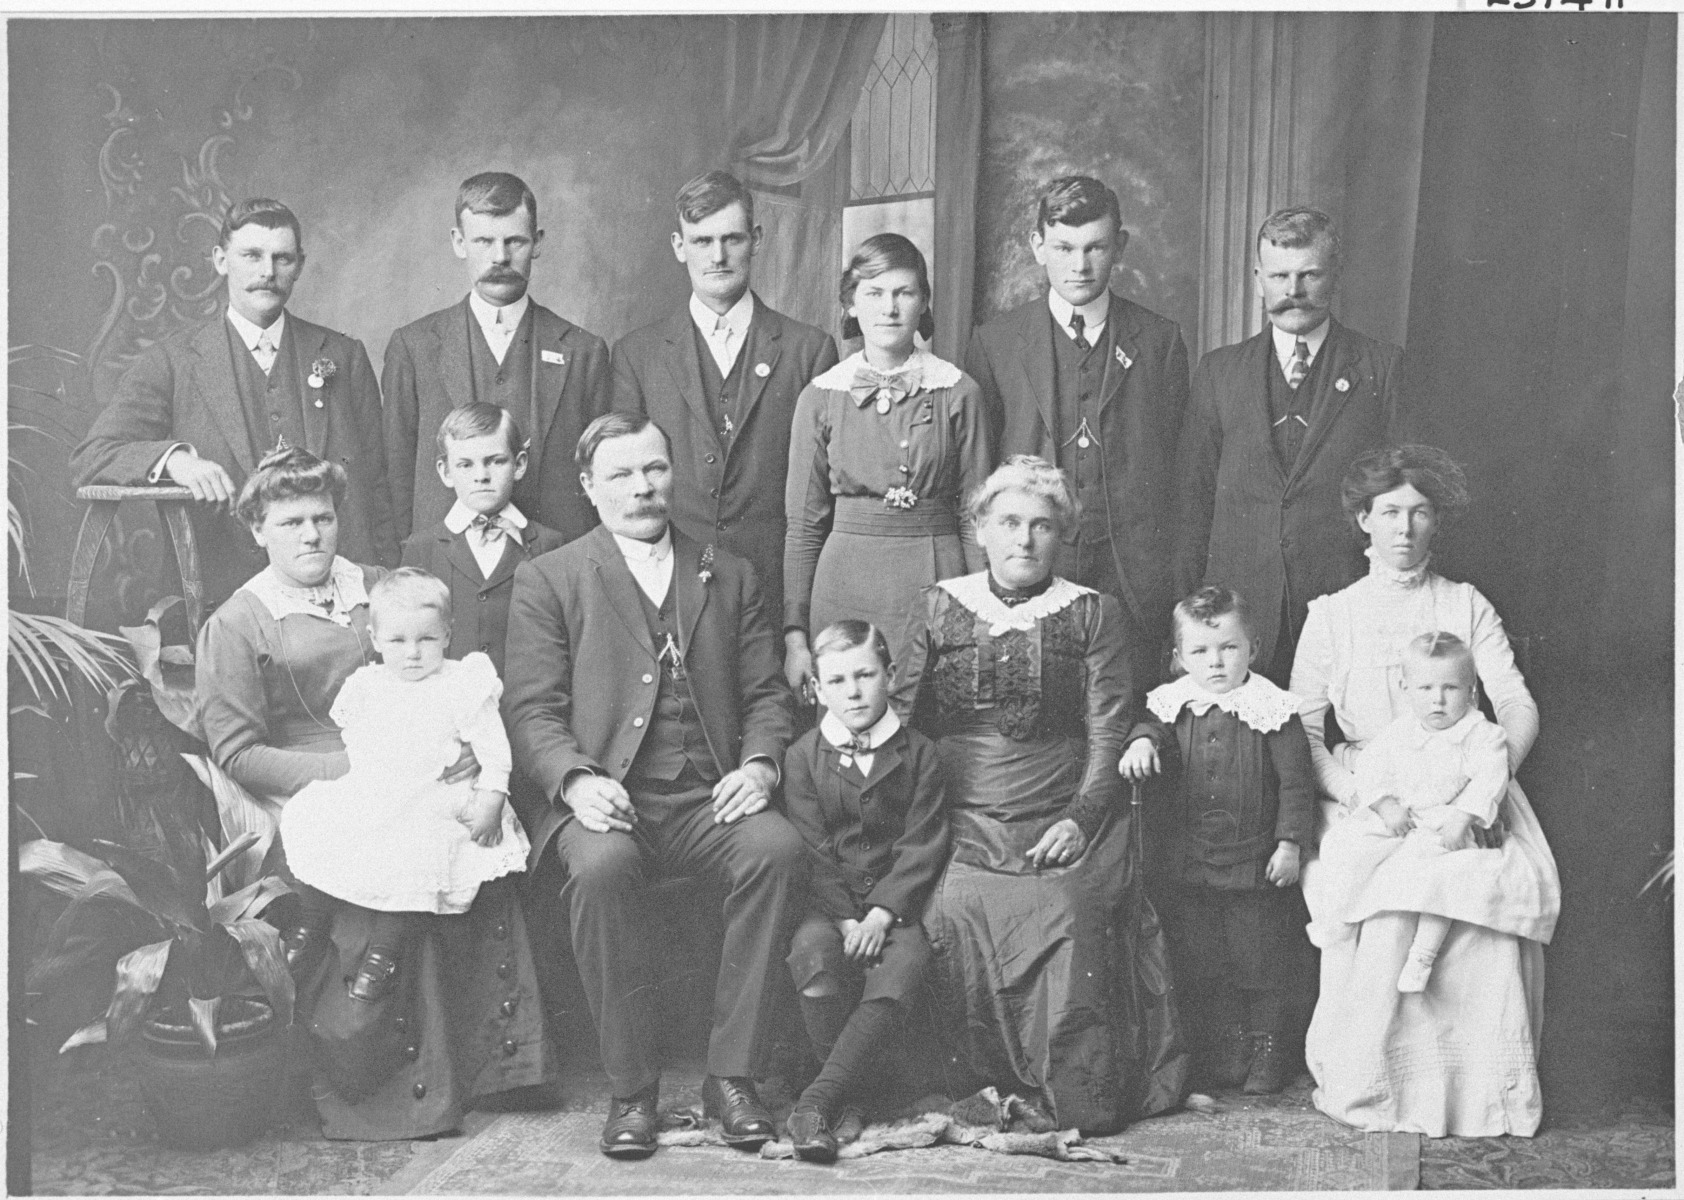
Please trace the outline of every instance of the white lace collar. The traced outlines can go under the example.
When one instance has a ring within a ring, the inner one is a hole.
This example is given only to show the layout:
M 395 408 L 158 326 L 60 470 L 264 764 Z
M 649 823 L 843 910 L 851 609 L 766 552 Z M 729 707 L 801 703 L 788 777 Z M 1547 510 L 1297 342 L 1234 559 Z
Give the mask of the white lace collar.
M 242 585 L 242 589 L 254 595 L 277 621 L 286 616 L 300 614 L 329 620 L 342 626 L 350 626 L 352 609 L 368 603 L 362 568 L 340 556 L 335 556 L 328 581 L 318 589 L 299 588 L 283 582 L 272 567 L 268 567 Z M 334 603 L 330 614 L 311 601 L 312 594 L 331 597 Z
M 1430 551 L 1413 567 L 1402 570 L 1387 564 L 1371 544 L 1364 552 L 1370 561 L 1369 577 L 1400 588 L 1411 589 L 1422 586 L 1430 572 L 1431 555 Z
M 1300 698 L 1253 671 L 1240 686 L 1226 693 L 1214 694 L 1203 689 L 1187 674 L 1151 690 L 1146 701 L 1149 711 L 1164 723 L 1173 723 L 1184 705 L 1200 716 L 1214 706 L 1232 714 L 1259 733 L 1271 733 L 1283 727 L 1299 710 Z
M 916 368 L 920 381 L 920 391 L 952 387 L 958 383 L 963 374 L 960 368 L 922 348 L 915 347 L 911 355 L 901 369 Z M 813 385 L 831 390 L 846 391 L 852 386 L 857 369 L 863 365 L 868 366 L 863 349 L 846 358 L 813 380 Z
M 1067 607 L 1080 596 L 1094 590 L 1074 583 L 1062 577 L 1054 577 L 1046 591 L 1016 606 L 1008 606 L 992 592 L 988 580 L 988 571 L 984 571 L 969 575 L 940 581 L 938 585 L 979 618 L 989 623 L 990 636 L 998 636 L 1009 630 L 1030 631 L 1041 620 Z

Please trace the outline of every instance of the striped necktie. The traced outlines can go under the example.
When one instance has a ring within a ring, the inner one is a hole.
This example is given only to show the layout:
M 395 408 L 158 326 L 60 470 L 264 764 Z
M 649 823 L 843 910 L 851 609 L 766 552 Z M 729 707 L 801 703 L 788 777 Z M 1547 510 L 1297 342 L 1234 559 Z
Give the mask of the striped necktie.
M 1300 337 L 1296 339 L 1287 373 L 1287 381 L 1290 387 L 1295 390 L 1301 385 L 1309 370 L 1308 346 L 1304 338 Z

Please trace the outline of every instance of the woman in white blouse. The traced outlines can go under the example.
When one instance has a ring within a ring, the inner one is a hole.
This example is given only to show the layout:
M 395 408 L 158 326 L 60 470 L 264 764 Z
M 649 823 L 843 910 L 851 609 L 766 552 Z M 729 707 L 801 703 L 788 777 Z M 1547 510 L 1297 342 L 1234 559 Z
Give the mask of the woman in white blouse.
M 1480 683 L 1507 738 L 1511 780 L 1491 839 L 1506 838 L 1525 859 L 1527 887 L 1508 897 L 1501 930 L 1458 921 L 1441 950 L 1425 993 L 1399 993 L 1396 983 L 1414 931 L 1414 914 L 1387 911 L 1352 922 L 1335 910 L 1318 862 L 1307 863 L 1302 885 L 1322 955 L 1320 997 L 1306 1040 L 1306 1061 L 1316 1080 L 1315 1102 L 1323 1112 L 1358 1128 L 1442 1136 L 1532 1135 L 1542 1114 L 1535 1056 L 1542 1022 L 1543 954 L 1559 912 L 1560 889 L 1553 857 L 1523 790 L 1511 778 L 1538 736 L 1538 709 L 1517 667 L 1499 616 L 1472 584 L 1447 580 L 1430 570 L 1430 546 L 1437 531 L 1467 508 L 1463 471 L 1441 449 L 1412 445 L 1369 453 L 1355 462 L 1343 481 L 1343 505 L 1355 529 L 1369 544 L 1370 573 L 1344 590 L 1312 601 L 1293 664 L 1291 691 L 1300 696 L 1327 824 L 1343 819 L 1355 800 L 1355 766 L 1365 743 L 1407 709 L 1401 683 L 1404 650 L 1412 638 L 1435 630 L 1453 633 L 1471 648 Z M 1326 719 L 1330 707 L 1345 741 L 1329 744 Z

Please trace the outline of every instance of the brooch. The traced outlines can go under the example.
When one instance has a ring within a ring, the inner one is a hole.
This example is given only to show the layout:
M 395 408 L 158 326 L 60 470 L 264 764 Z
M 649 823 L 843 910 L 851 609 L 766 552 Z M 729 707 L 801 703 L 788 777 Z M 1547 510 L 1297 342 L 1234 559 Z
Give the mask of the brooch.
M 1336 390 L 1341 393 L 1349 392 L 1351 386 L 1350 381 L 1343 377 L 1337 379 L 1334 385 Z
M 715 554 L 714 544 L 710 543 L 703 550 L 700 561 L 700 569 L 697 577 L 704 586 L 709 583 L 713 575 L 711 568 L 714 562 Z
M 755 365 L 754 370 L 754 374 L 759 378 L 763 379 L 769 376 L 771 369 L 767 363 L 762 362 Z
M 884 495 L 884 503 L 887 508 L 906 510 L 913 508 L 918 502 L 917 494 L 911 488 L 904 486 L 899 486 L 888 489 Z
M 337 365 L 331 358 L 323 357 L 313 361 L 306 382 L 310 388 L 319 391 L 324 387 L 326 381 L 334 377 L 337 372 Z M 314 401 L 314 406 L 318 408 L 323 407 L 323 399 L 318 395 Z

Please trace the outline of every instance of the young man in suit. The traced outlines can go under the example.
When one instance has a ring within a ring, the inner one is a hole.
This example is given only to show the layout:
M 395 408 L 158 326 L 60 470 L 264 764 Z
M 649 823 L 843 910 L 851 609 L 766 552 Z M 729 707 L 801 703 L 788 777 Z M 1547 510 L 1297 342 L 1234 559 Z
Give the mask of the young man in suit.
M 755 1093 L 753 1078 L 763 1068 L 771 992 L 802 905 L 806 866 L 802 838 L 769 804 L 794 721 L 780 666 L 779 641 L 750 563 L 727 550 L 699 544 L 667 521 L 673 474 L 667 436 L 645 417 L 614 412 L 590 424 L 578 445 L 580 478 L 603 523 L 587 535 L 517 568 L 510 614 L 504 711 L 517 767 L 535 781 L 535 803 L 515 799 L 531 841 L 533 887 L 558 887 L 613 1093 L 599 1148 L 612 1157 L 642 1157 L 654 1152 L 659 1075 L 654 944 L 646 911 L 649 881 L 659 875 L 708 874 L 726 891 L 724 950 L 714 995 L 704 1105 L 721 1119 L 727 1142 L 749 1150 L 775 1137 L 773 1122 Z
M 1142 690 L 1164 675 L 1172 600 L 1170 561 L 1173 515 L 1171 465 L 1188 394 L 1188 356 L 1177 324 L 1110 290 L 1111 273 L 1130 236 L 1122 227 L 1116 192 L 1089 176 L 1055 178 L 1040 196 L 1030 248 L 1049 279 L 1048 294 L 1002 315 L 974 331 L 964 365 L 982 388 L 998 462 L 1016 453 L 1040 456 L 1068 472 L 1083 506 L 1080 527 L 1060 551 L 1055 573 L 1119 598 L 1130 627 L 1134 679 Z
M 1260 672 L 1283 687 L 1289 682 L 1292 660 L 1310 599 L 1346 587 L 1361 574 L 1361 560 L 1343 515 L 1339 482 L 1359 454 L 1404 440 L 1409 422 L 1401 381 L 1401 348 L 1362 335 L 1331 318 L 1340 272 L 1340 242 L 1331 217 L 1311 207 L 1278 210 L 1262 223 L 1255 244 L 1254 278 L 1268 321 L 1261 333 L 1241 343 L 1210 351 L 1199 363 L 1179 446 L 1180 528 L 1176 558 L 1177 590 L 1187 594 L 1203 584 L 1221 583 L 1245 596 L 1256 623 L 1256 664 Z
M 832 337 L 772 310 L 751 291 L 751 267 L 763 233 L 755 223 L 753 194 L 731 174 L 715 170 L 691 180 L 676 195 L 678 229 L 670 236 L 675 255 L 688 271 L 692 292 L 684 309 L 621 338 L 613 352 L 614 408 L 654 418 L 672 436 L 674 479 L 673 521 L 688 537 L 728 549 L 753 563 L 771 613 L 782 612 L 785 479 L 794 406 L 802 387 L 838 361 Z
M 282 440 L 345 466 L 350 487 L 339 514 L 339 553 L 356 562 L 392 566 L 399 550 L 389 505 L 380 435 L 381 396 L 367 355 L 360 341 L 295 316 L 285 306 L 305 264 L 300 222 L 286 206 L 270 198 L 238 201 L 226 212 L 211 264 L 227 283 L 227 306 L 216 317 L 178 332 L 146 351 L 121 379 L 115 396 L 71 457 L 74 486 L 173 483 L 189 488 L 198 502 L 193 511 L 208 612 L 265 565 L 267 560 L 232 512 L 233 501 L 257 461 Z
M 448 656 L 459 659 L 476 650 L 489 655 L 501 679 L 504 673 L 506 631 L 515 570 L 520 563 L 564 545 L 561 534 L 527 517 L 512 500 L 514 489 L 529 467 L 523 432 L 510 411 L 478 401 L 449 412 L 437 433 L 437 469 L 442 485 L 455 493 L 456 501 L 441 521 L 410 536 L 402 545 L 402 565 L 422 568 L 447 583 L 454 613 Z
M 394 517 L 401 538 L 442 518 L 450 506 L 448 495 L 433 486 L 431 433 L 449 410 L 478 400 L 510 410 L 530 434 L 529 468 L 514 495 L 522 510 L 572 539 L 593 527 L 596 518 L 579 490 L 571 468 L 572 449 L 585 425 L 609 408 L 609 359 L 605 342 L 532 300 L 527 286 L 542 243 L 535 196 L 523 181 L 511 174 L 488 171 L 465 180 L 459 189 L 450 236 L 455 255 L 464 262 L 471 287 L 464 300 L 400 328 L 389 342 L 383 366 L 384 434 Z

